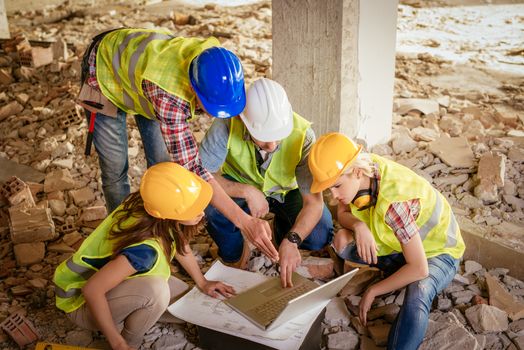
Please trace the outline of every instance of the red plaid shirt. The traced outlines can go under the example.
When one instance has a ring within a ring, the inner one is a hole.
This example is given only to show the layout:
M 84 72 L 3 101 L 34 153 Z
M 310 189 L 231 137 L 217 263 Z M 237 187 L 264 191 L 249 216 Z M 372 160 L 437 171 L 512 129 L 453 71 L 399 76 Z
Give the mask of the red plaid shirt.
M 391 227 L 395 235 L 401 244 L 407 244 L 411 238 L 419 232 L 419 228 L 416 223 L 420 210 L 420 203 L 419 199 L 408 200 L 409 201 L 391 203 L 386 213 L 385 218 L 386 224 Z M 375 164 L 375 176 L 380 184 L 380 177 L 377 164 Z
M 198 153 L 198 148 L 197 143 L 189 126 L 187 119 L 191 117 L 190 108 L 190 104 L 184 100 L 167 92 L 151 82 L 143 79 L 142 84 L 142 89 L 149 101 L 153 104 L 156 116 L 160 122 L 161 130 L 168 150 L 174 161 L 208 181 L 213 177 L 202 165 Z M 87 80 L 87 84 L 100 91 L 100 88 L 96 76 L 96 56 L 97 46 L 91 52 L 89 58 L 89 74 Z
M 418 199 L 408 200 L 410 201 L 392 203 L 389 208 L 385 216 L 386 224 L 390 226 L 401 244 L 405 244 L 409 242 L 409 240 L 419 232 L 419 228 L 416 223 L 416 220 L 419 214 L 420 208 L 420 203 Z

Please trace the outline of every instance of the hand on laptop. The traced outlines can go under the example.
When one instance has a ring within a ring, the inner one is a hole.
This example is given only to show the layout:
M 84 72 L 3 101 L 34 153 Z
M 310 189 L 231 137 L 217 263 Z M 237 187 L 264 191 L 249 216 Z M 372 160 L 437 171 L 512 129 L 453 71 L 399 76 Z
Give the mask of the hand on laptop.
M 212 297 L 217 298 L 221 295 L 227 298 L 236 295 L 236 293 L 233 287 L 219 281 L 215 281 L 205 280 L 201 286 L 198 286 L 203 293 Z
M 284 239 L 280 245 L 279 249 L 280 261 L 280 274 L 282 286 L 284 288 L 289 287 L 293 287 L 292 280 L 292 274 L 301 263 L 301 255 L 297 246 L 297 244 L 293 243 L 286 239 Z

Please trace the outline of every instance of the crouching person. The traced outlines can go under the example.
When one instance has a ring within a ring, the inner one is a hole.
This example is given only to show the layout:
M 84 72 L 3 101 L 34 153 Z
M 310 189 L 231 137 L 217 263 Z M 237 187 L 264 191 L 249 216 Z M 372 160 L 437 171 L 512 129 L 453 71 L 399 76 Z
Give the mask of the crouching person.
M 233 288 L 220 282 L 205 280 L 189 247 L 189 242 L 212 196 L 212 188 L 208 183 L 176 163 L 158 163 L 147 170 L 142 179 L 139 192 L 133 193 L 91 233 L 74 255 L 59 265 L 54 276 L 57 307 L 65 312 L 72 321 L 82 328 L 102 331 L 113 349 L 131 349 L 140 347 L 144 334 L 162 317 L 174 319 L 166 310 L 171 301 L 184 293 L 189 286 L 170 275 L 170 260 L 175 257 L 203 292 L 215 298 L 219 293 L 225 296 L 234 294 Z
M 456 273 L 465 248 L 458 224 L 446 199 L 423 178 L 404 166 L 376 155 L 361 153 L 362 148 L 340 133 L 331 133 L 323 136 L 313 145 L 308 163 L 314 179 L 311 189 L 312 193 L 329 189 L 338 203 L 338 220 L 343 228 L 337 232 L 333 244 L 334 249 L 341 258 L 362 264 L 368 264 L 384 271 L 385 279 L 369 287 L 364 293 L 360 302 L 360 320 L 365 326 L 366 317 L 375 297 L 407 286 L 404 302 L 390 330 L 387 349 L 417 349 L 425 336 L 433 298 L 450 283 Z

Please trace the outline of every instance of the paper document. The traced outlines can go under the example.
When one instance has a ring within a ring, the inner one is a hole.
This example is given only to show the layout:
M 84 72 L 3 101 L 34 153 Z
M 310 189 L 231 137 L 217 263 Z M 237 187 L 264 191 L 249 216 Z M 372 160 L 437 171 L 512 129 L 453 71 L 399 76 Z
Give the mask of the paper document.
M 168 311 L 175 316 L 190 323 L 257 342 L 278 349 L 292 350 L 300 347 L 311 326 L 319 314 L 328 303 L 327 301 L 270 332 L 261 330 L 231 308 L 221 300 L 207 296 L 194 287 L 190 292 L 173 304 L 168 307 Z M 270 277 L 255 273 L 228 267 L 217 260 L 204 276 L 209 280 L 221 281 L 234 287 L 235 291 L 239 293 L 263 282 Z

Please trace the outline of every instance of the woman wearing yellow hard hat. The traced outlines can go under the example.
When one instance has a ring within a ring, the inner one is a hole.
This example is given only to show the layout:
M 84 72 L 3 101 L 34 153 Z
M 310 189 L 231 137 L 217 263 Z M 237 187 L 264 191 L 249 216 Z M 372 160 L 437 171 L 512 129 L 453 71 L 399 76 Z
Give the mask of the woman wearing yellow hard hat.
M 212 197 L 212 188 L 207 182 L 176 163 L 167 162 L 156 164 L 147 170 L 142 179 L 139 192 L 131 193 L 122 204 L 97 227 L 82 244 L 76 253 L 57 267 L 54 278 L 57 307 L 66 312 L 71 321 L 84 328 L 102 331 L 113 349 L 135 349 L 139 347 L 146 332 L 159 320 L 175 322 L 179 321 L 166 311 L 169 304 L 188 289 L 188 285 L 170 275 L 170 261 L 174 256 L 203 292 L 216 298 L 219 293 L 227 297 L 234 294 L 233 288 L 221 282 L 205 280 L 189 247 L 189 242 L 196 230 L 196 226 L 204 215 L 203 211 Z
M 338 203 L 338 220 L 343 228 L 336 233 L 332 246 L 339 257 L 361 264 L 366 264 L 377 267 L 384 272 L 385 278 L 367 289 L 360 300 L 360 320 L 365 325 L 367 316 L 375 297 L 407 286 L 404 302 L 390 330 L 387 349 L 417 349 L 424 337 L 426 331 L 433 298 L 449 284 L 455 275 L 465 247 L 457 222 L 446 199 L 423 178 L 404 166 L 379 156 L 362 152 L 362 148 L 341 133 L 329 133 L 319 138 L 312 148 L 308 161 L 313 178 L 311 189 L 313 193 L 329 189 Z

